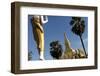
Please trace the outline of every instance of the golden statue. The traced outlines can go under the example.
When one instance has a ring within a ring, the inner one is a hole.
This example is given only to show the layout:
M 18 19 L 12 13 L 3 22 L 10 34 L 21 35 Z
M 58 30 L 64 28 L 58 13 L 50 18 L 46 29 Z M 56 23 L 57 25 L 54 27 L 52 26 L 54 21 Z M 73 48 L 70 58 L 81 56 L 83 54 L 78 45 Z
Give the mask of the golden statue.
M 32 17 L 32 21 L 33 33 L 34 39 L 36 43 L 39 55 L 40 60 L 44 60 L 44 35 L 43 24 L 47 23 L 48 21 L 48 20 L 47 16 L 40 16 L 36 15 Z

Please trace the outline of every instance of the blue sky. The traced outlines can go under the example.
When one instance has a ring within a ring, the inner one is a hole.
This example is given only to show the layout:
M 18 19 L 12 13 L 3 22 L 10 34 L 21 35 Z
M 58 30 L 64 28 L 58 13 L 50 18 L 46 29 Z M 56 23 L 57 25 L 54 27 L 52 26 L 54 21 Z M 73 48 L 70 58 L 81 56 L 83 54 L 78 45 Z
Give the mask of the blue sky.
M 45 23 L 43 27 L 45 32 L 44 34 L 45 36 L 45 59 L 47 60 L 51 60 L 52 58 L 50 54 L 50 45 L 49 47 L 50 42 L 54 41 L 55 40 L 59 40 L 64 50 L 64 32 L 65 32 L 68 38 L 71 43 L 71 46 L 73 49 L 82 48 L 82 46 L 79 36 L 76 35 L 71 32 L 71 27 L 69 23 L 70 23 L 71 17 L 72 16 L 48 16 L 48 22 L 46 24 Z M 32 51 L 32 60 L 38 60 L 39 58 L 38 52 L 36 46 L 32 32 L 32 25 L 30 19 L 31 21 L 32 15 L 29 15 L 28 18 L 28 51 Z M 82 36 L 86 50 L 87 52 L 88 50 L 88 24 L 87 26 L 88 22 L 88 18 L 87 17 L 83 17 L 83 18 L 85 21 L 85 31 Z

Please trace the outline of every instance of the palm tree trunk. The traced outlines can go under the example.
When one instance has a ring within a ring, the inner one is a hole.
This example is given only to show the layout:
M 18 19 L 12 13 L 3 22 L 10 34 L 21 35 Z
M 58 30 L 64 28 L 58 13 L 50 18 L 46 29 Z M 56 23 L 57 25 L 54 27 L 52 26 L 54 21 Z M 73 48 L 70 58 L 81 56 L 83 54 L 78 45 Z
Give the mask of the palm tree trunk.
M 80 37 L 79 35 L 83 48 L 87 59 L 87 54 L 85 48 L 82 38 L 81 34 Z

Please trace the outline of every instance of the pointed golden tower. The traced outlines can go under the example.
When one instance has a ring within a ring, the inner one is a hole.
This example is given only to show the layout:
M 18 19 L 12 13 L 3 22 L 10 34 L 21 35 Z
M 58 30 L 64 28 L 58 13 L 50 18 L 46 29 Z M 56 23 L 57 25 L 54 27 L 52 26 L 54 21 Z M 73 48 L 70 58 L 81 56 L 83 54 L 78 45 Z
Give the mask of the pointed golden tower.
M 70 42 L 67 38 L 66 33 L 64 33 L 64 37 L 65 49 L 64 55 L 64 59 L 72 59 L 73 57 L 73 52 L 71 47 Z

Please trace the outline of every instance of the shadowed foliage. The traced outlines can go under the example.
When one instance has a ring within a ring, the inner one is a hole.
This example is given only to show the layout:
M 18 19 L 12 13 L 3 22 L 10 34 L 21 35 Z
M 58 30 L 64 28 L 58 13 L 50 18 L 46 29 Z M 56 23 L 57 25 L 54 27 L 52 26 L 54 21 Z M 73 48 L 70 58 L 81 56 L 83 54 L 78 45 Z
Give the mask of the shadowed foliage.
M 63 50 L 61 44 L 60 45 L 59 41 L 54 41 L 50 43 L 50 52 L 51 56 L 55 59 L 60 59 L 60 58 L 62 55 Z
M 28 54 L 28 60 L 32 60 L 32 51 L 29 51 Z

